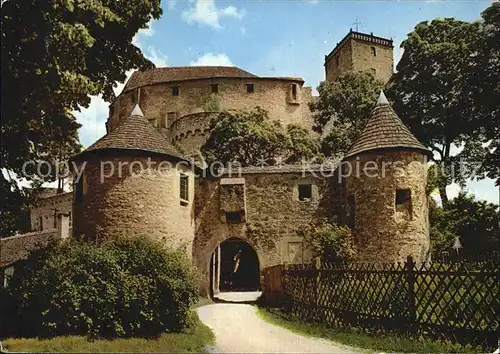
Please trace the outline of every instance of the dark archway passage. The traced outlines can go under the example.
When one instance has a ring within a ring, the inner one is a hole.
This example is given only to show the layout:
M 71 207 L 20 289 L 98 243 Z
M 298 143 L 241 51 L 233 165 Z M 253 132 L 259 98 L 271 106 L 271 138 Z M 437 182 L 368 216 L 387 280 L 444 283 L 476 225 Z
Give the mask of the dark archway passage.
M 211 256 L 210 273 L 212 294 L 216 294 L 219 292 L 227 292 L 256 291 L 260 289 L 260 269 L 258 257 L 256 251 L 244 240 L 237 238 L 230 238 L 219 245 Z

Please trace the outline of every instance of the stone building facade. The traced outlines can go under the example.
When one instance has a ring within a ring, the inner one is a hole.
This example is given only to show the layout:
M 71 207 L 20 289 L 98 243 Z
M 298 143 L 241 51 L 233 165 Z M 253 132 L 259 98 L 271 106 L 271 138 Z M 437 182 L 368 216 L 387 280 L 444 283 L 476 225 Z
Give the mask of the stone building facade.
M 139 105 L 147 118 L 169 139 L 177 144 L 181 151 L 189 154 L 197 145 L 190 141 L 206 141 L 211 115 L 211 110 L 207 103 L 215 97 L 222 109 L 242 110 L 260 106 L 269 112 L 270 116 L 284 124 L 296 124 L 311 130 L 313 122 L 308 103 L 312 100 L 312 87 L 303 87 L 304 79 L 289 77 L 260 77 L 235 67 L 168 67 L 155 69 L 145 72 L 135 72 L 125 86 L 123 91 L 111 105 L 107 125 L 108 132 L 113 131 L 128 116 L 135 105 Z
M 30 209 L 31 232 L 55 229 L 57 226 L 58 215 L 63 214 L 67 215 L 71 227 L 72 220 L 72 205 L 73 197 L 71 192 L 58 193 L 57 189 L 47 189 L 39 194 L 39 198 L 36 204 L 36 207 Z
M 366 71 L 370 72 L 384 83 L 388 82 L 393 73 L 393 40 L 375 36 L 373 34 L 365 34 L 351 30 L 336 46 L 329 54 L 325 56 L 325 75 L 327 81 L 335 81 L 344 73 L 348 71 Z
M 410 254 L 418 261 L 425 261 L 429 247 L 429 227 L 426 189 L 427 181 L 426 159 L 429 152 L 410 132 L 396 115 L 382 93 L 363 132 L 344 159 L 336 165 L 246 167 L 236 170 L 224 169 L 208 172 L 192 162 L 188 154 L 201 148 L 208 136 L 210 120 L 217 117 L 217 112 L 205 110 L 207 101 L 215 95 L 224 109 L 249 109 L 260 106 L 269 111 L 270 117 L 286 124 L 295 123 L 311 130 L 312 122 L 308 104 L 312 98 L 310 88 L 303 87 L 304 80 L 297 78 L 262 78 L 237 68 L 206 67 L 162 68 L 134 74 L 110 108 L 106 135 L 71 160 L 76 163 L 72 201 L 73 235 L 99 240 L 120 235 L 131 237 L 145 235 L 174 247 L 184 247 L 200 272 L 200 287 L 206 293 L 216 293 L 224 280 L 226 285 L 239 282 L 237 278 L 222 279 L 224 273 L 237 272 L 241 254 L 249 250 L 255 253 L 257 275 L 264 268 L 279 264 L 309 262 L 313 255 L 300 231 L 302 227 L 326 218 L 352 227 L 359 261 L 403 261 Z M 378 76 L 386 81 L 392 70 L 392 41 L 351 31 L 326 59 L 326 79 L 335 80 L 340 72 L 376 67 Z M 336 67 L 331 65 L 337 55 L 345 56 Z M 370 58 L 373 46 L 378 60 Z

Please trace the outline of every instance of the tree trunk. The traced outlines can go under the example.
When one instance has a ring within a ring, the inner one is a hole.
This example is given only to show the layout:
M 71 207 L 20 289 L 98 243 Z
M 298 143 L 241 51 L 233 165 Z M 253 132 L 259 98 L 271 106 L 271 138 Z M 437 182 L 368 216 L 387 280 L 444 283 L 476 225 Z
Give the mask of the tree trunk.
M 442 203 L 443 208 L 445 208 L 448 203 L 448 198 L 446 190 L 446 186 L 440 186 L 439 189 L 440 198 Z

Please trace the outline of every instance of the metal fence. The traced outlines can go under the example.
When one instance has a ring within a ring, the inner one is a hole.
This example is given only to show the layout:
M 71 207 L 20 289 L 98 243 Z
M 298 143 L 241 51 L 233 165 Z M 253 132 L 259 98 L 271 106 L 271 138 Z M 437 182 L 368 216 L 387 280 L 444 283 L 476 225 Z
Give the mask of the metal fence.
M 498 262 L 485 261 L 473 262 L 454 262 L 415 264 L 410 256 L 404 263 L 383 263 L 323 264 L 318 268 L 313 264 L 287 266 L 282 269 L 282 280 L 284 305 L 289 312 L 305 321 L 322 323 L 341 328 L 358 328 L 375 332 L 384 331 L 398 331 L 448 340 L 456 343 L 496 347 L 498 342 L 500 283 Z

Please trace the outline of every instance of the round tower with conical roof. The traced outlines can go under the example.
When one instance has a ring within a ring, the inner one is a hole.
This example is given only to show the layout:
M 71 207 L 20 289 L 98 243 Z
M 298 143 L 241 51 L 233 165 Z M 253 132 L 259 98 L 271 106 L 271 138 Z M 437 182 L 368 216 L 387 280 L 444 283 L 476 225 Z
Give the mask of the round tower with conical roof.
M 73 234 L 98 241 L 120 235 L 130 236 L 143 235 L 156 239 L 162 239 L 172 246 L 187 246 L 189 254 L 194 236 L 193 204 L 194 196 L 194 173 L 190 164 L 170 142 L 150 124 L 136 104 L 130 116 L 111 132 L 72 159 L 74 163 L 73 171 L 75 178 L 73 210 Z
M 427 161 L 430 151 L 418 141 L 403 123 L 389 104 L 382 91 L 379 98 L 363 131 L 344 158 L 342 165 L 346 204 L 346 221 L 353 230 L 359 261 L 379 261 L 386 262 L 403 261 L 410 255 L 417 261 L 424 261 L 427 256 L 430 242 L 429 237 L 428 202 L 426 191 L 427 181 Z

